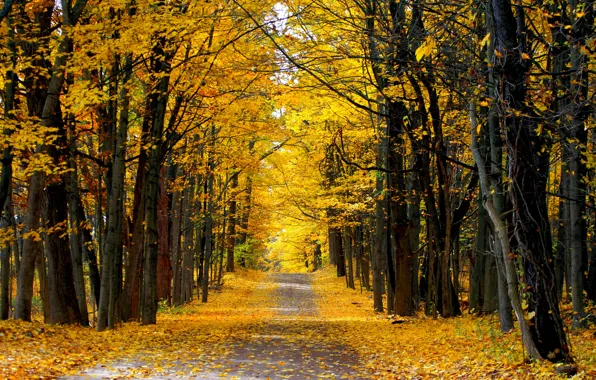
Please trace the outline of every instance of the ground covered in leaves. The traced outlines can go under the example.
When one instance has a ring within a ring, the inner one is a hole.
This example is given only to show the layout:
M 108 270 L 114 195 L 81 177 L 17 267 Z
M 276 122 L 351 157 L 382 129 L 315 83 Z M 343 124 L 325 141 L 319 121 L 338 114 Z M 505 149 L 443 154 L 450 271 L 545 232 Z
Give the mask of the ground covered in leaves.
M 196 301 L 189 305 L 165 310 L 159 313 L 157 325 L 143 326 L 133 322 L 123 325 L 114 330 L 98 333 L 91 329 L 78 326 L 50 326 L 39 323 L 28 323 L 16 321 L 0 321 L 0 378 L 7 379 L 47 378 L 76 375 L 86 368 L 105 366 L 107 372 L 121 371 L 125 376 L 134 378 L 163 373 L 185 376 L 201 372 L 203 364 L 209 362 L 211 358 L 225 354 L 228 341 L 249 337 L 256 332 L 262 322 L 274 316 L 271 291 L 263 281 L 265 274 L 257 272 L 242 272 L 226 275 L 223 291 L 211 294 L 209 302 L 204 305 Z M 131 366 L 123 365 L 121 359 L 130 360 Z M 250 303 L 258 303 L 261 307 L 256 308 Z
M 422 315 L 406 318 L 376 314 L 372 311 L 372 299 L 369 292 L 357 290 L 346 290 L 345 278 L 337 278 L 330 268 L 315 274 L 314 282 L 321 316 L 331 334 L 341 337 L 342 343 L 355 349 L 374 378 L 395 378 L 399 379 L 422 378 L 474 379 L 485 378 L 520 378 L 524 379 L 545 378 L 556 378 L 555 366 L 547 362 L 542 363 L 524 364 L 520 337 L 517 331 L 501 334 L 497 316 L 473 316 L 466 314 L 460 317 L 449 319 L 433 319 Z M 568 331 L 574 356 L 580 371 L 574 378 L 596 379 L 596 340 L 595 329 L 592 325 L 588 330 Z M 564 305 L 563 309 L 570 309 Z
M 49 378 L 76 379 L 99 378 L 146 378 L 159 379 L 182 378 L 211 379 L 227 378 L 236 379 L 308 379 L 331 378 L 367 379 L 355 351 L 333 336 L 319 317 L 315 294 L 311 285 L 312 276 L 305 274 L 267 274 L 243 271 L 226 275 L 222 291 L 212 294 L 209 304 L 195 302 L 184 307 L 164 310 L 158 315 L 158 324 L 154 326 L 131 324 L 119 326 L 116 330 L 98 333 L 87 328 L 66 326 L 48 326 L 11 321 L 1 322 L 0 352 L 7 353 L 0 355 L 0 378 Z
M 0 378 L 13 379 L 44 378 L 166 378 L 233 379 L 404 378 L 555 378 L 555 368 L 549 363 L 524 364 L 518 332 L 500 334 L 496 317 L 463 316 L 451 319 L 433 319 L 420 315 L 411 318 L 391 317 L 373 313 L 370 293 L 346 289 L 344 278 L 337 278 L 329 268 L 313 275 L 267 274 L 251 271 L 243 271 L 226 275 L 222 290 L 213 293 L 208 304 L 196 302 L 183 307 L 164 309 L 158 314 L 158 325 L 146 326 L 130 323 L 102 333 L 78 326 L 52 326 L 14 321 L 0 321 Z M 576 378 L 596 378 L 596 340 L 593 328 L 569 334 L 580 373 Z

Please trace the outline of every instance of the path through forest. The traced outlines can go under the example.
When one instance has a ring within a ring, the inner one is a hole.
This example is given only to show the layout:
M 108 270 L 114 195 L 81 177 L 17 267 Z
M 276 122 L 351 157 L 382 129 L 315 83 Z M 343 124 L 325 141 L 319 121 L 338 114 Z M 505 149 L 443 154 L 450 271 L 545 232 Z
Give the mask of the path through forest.
M 103 363 L 77 376 L 65 377 L 67 379 L 106 378 L 119 378 L 141 373 L 152 379 L 187 378 L 200 379 L 289 379 L 346 378 L 355 379 L 362 378 L 357 356 L 352 350 L 344 346 L 332 343 L 328 338 L 325 323 L 317 317 L 318 313 L 314 292 L 311 285 L 311 274 L 270 274 L 254 293 L 269 292 L 269 296 L 274 298 L 274 308 L 263 304 L 262 297 L 255 297 L 250 301 L 252 309 L 267 308 L 274 312 L 264 322 L 256 322 L 248 338 L 235 338 L 233 332 L 229 338 L 212 347 L 207 344 L 198 357 L 187 357 L 187 353 L 181 351 L 176 362 L 156 365 L 154 361 L 139 355 L 131 358 L 124 358 L 114 363 Z M 209 354 L 215 352 L 224 354 L 218 355 Z M 144 355 L 152 355 L 150 351 Z M 155 350 L 165 349 L 161 347 Z

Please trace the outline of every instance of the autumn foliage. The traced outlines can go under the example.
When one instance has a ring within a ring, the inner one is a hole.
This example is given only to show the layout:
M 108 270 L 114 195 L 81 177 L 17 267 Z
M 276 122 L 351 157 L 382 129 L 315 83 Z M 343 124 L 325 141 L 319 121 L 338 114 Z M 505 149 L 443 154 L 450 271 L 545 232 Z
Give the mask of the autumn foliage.
M 366 318 L 345 323 L 374 331 L 372 320 L 387 321 L 381 315 L 404 317 L 404 323 L 381 327 L 388 335 L 355 350 L 384 352 L 370 364 L 382 370 L 378 376 L 392 376 L 391 342 L 400 330 L 416 337 L 395 363 L 413 376 L 447 376 L 463 373 L 508 377 L 549 373 L 546 365 L 522 366 L 521 361 L 564 363 L 573 371 L 594 372 L 591 361 L 596 295 L 596 134 L 594 126 L 594 3 L 590 1 L 529 1 L 291 0 L 285 1 L 5 0 L 0 7 L 0 134 L 0 319 L 19 322 L 2 322 L 3 342 L 24 338 L 65 364 L 54 372 L 40 364 L 40 372 L 58 376 L 100 360 L 100 356 L 65 358 L 60 352 L 85 350 L 58 344 L 53 352 L 43 341 L 71 341 L 98 353 L 107 346 L 105 360 L 116 358 L 122 342 L 113 329 L 141 345 L 146 334 L 158 336 L 157 347 L 178 333 L 184 343 L 198 330 L 223 328 L 206 315 L 227 313 L 216 300 L 222 287 L 239 280 L 239 294 L 231 288 L 225 297 L 249 309 L 238 297 L 250 291 L 260 275 L 245 270 L 313 272 L 329 264 L 348 289 L 358 289 L 363 296 L 352 294 Z M 455 369 L 431 368 L 414 358 L 417 346 L 432 354 L 431 341 L 454 348 L 446 362 Z M 5 372 L 8 376 L 34 375 L 21 366 L 27 352 L 16 344 Z M 509 349 L 473 355 L 484 335 Z M 84 336 L 89 327 L 113 337 L 103 344 L 97 335 Z M 195 330 L 184 330 L 184 318 L 197 319 Z M 419 331 L 424 326 L 442 332 L 437 338 Z M 322 305 L 324 320 L 344 306 L 328 310 Z M 120 356 L 139 355 L 134 346 Z M 182 319 L 171 310 L 185 310 Z

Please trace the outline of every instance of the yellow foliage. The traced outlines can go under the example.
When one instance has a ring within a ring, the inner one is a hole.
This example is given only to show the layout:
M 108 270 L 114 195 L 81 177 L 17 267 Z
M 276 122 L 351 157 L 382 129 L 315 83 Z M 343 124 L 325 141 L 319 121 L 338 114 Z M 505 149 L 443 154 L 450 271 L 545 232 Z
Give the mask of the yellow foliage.
M 506 334 L 500 333 L 497 316 L 476 316 L 468 315 L 447 319 L 433 319 L 420 314 L 413 317 L 390 316 L 374 313 L 370 293 L 346 289 L 344 278 L 337 278 L 331 267 L 316 273 L 314 288 L 318 296 L 318 305 L 322 318 L 342 344 L 352 347 L 359 352 L 364 363 L 376 378 L 388 379 L 433 378 L 508 379 L 515 378 L 526 379 L 555 377 L 553 366 L 548 362 L 524 364 L 520 335 L 517 330 Z M 593 378 L 596 374 L 596 341 L 593 331 L 570 332 L 570 338 L 580 372 L 577 378 Z
M 109 366 L 114 360 L 142 357 L 145 367 L 129 368 L 132 377 L 145 377 L 149 372 L 158 374 L 160 368 L 172 367 L 176 363 L 196 361 L 197 357 L 216 357 L 222 354 L 221 342 L 250 336 L 260 323 L 274 314 L 270 311 L 273 300 L 270 294 L 271 288 L 257 287 L 266 275 L 255 271 L 241 271 L 224 276 L 225 284 L 222 291 L 213 293 L 209 303 L 203 304 L 196 301 L 186 306 L 162 310 L 158 315 L 158 325 L 143 326 L 136 323 L 128 323 L 102 333 L 98 333 L 82 326 L 56 326 L 18 321 L 0 321 L 0 379 L 52 378 L 76 374 L 87 368 L 92 368 L 98 363 Z M 192 363 L 197 372 L 200 368 L 198 363 Z
M 418 61 L 422 60 L 425 56 L 430 56 L 433 50 L 436 46 L 436 42 L 432 36 L 428 36 L 426 40 L 417 48 L 415 54 L 417 62 Z

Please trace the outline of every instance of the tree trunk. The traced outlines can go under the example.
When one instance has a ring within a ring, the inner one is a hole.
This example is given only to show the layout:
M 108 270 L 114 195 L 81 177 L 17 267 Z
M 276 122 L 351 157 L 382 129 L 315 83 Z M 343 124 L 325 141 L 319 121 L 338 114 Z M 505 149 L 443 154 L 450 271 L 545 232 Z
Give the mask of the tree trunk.
M 478 312 L 483 309 L 484 303 L 485 270 L 486 266 L 485 262 L 487 255 L 487 214 L 482 204 L 482 200 L 484 196 L 480 190 L 479 198 L 478 213 L 476 224 L 476 229 L 475 242 L 473 248 L 473 254 L 470 260 L 470 265 L 471 269 L 470 273 L 469 308 L 470 312 Z M 481 153 L 481 157 L 485 157 L 485 155 Z
M 100 276 L 95 251 L 93 247 L 93 241 L 90 227 L 88 224 L 82 200 L 79 192 L 74 192 L 71 196 L 73 197 L 72 202 L 74 202 L 76 207 L 76 225 L 79 226 L 79 232 L 81 235 L 81 245 L 83 258 L 87 263 L 88 267 L 91 291 L 94 296 L 96 306 L 99 305 L 100 291 Z
M 387 182 L 389 210 L 391 224 L 388 233 L 392 236 L 386 250 L 392 254 L 387 254 L 388 263 L 387 267 L 388 285 L 388 312 L 403 315 L 414 315 L 414 304 L 412 284 L 412 253 L 410 243 L 411 224 L 408 217 L 406 186 L 406 180 L 403 172 L 404 166 L 403 154 L 405 150 L 403 138 L 404 128 L 403 124 L 407 114 L 406 106 L 401 102 L 388 102 L 386 108 L 389 114 L 387 118 L 388 143 L 387 156 L 387 168 L 390 172 L 387 176 Z
M 66 178 L 51 176 L 45 190 L 47 197 L 47 211 L 46 216 L 48 224 L 51 229 L 47 236 L 48 246 L 48 279 L 50 302 L 50 323 L 59 324 L 83 323 L 74 286 L 72 258 L 69 245 L 67 229 L 68 223 L 68 207 L 66 187 Z M 48 85 L 48 92 L 42 114 L 42 126 L 56 128 L 57 138 L 52 145 L 47 146 L 48 153 L 51 158 L 57 167 L 66 155 L 67 136 L 62 117 L 59 98 L 65 79 L 65 66 L 72 48 L 72 42 L 68 36 L 64 36 L 58 48 L 53 68 L 52 76 Z M 66 16 L 70 9 L 65 9 Z
M 394 246 L 396 254 L 396 267 L 395 271 L 396 279 L 395 308 L 395 313 L 402 316 L 408 316 L 413 315 L 415 311 L 414 307 L 412 275 L 413 275 L 412 267 L 410 238 L 411 228 L 409 224 L 397 224 L 393 226 L 394 242 Z
M 191 176 L 184 192 L 183 225 L 183 241 L 181 246 L 182 264 L 181 274 L 182 294 L 182 298 L 183 302 L 190 302 L 192 299 L 194 264 L 193 256 L 194 250 L 194 231 L 192 218 L 192 214 L 195 192 L 195 177 Z
M 351 231 L 349 227 L 346 227 L 344 230 L 342 235 L 343 239 L 343 249 L 345 260 L 347 264 L 346 279 L 346 284 L 348 288 L 355 289 L 354 279 L 353 260 L 353 254 L 351 236 Z
M 213 173 L 215 166 L 212 156 L 213 152 L 211 150 L 209 160 L 209 170 L 207 180 L 207 206 L 205 218 L 205 243 L 201 290 L 201 302 L 206 303 L 208 299 L 208 291 L 210 278 L 209 275 L 213 250 L 213 224 L 214 202 L 214 173 Z M 215 136 L 215 127 L 212 127 L 211 135 L 213 140 Z
M 38 230 L 40 226 L 41 210 L 39 206 L 42 202 L 43 192 L 46 177 L 44 172 L 40 170 L 34 171 L 29 179 L 27 207 L 24 222 L 22 257 L 17 283 L 17 296 L 14 313 L 16 319 L 31 321 L 31 313 L 35 264 L 41 253 L 41 236 Z M 32 34 L 26 37 L 31 41 L 20 46 L 29 57 L 35 57 L 29 68 L 25 69 L 24 80 L 25 95 L 29 116 L 39 119 L 43 117 L 43 110 L 47 94 L 48 80 L 46 75 L 39 75 L 37 71 L 52 65 L 41 53 L 47 46 L 39 46 L 47 40 L 51 33 L 54 2 L 50 1 L 34 15 L 34 19 L 37 25 Z M 42 152 L 43 146 L 38 146 L 36 153 Z
M 585 265 L 587 252 L 586 244 L 587 232 L 584 217 L 585 210 L 586 188 L 584 177 L 586 173 L 585 157 L 582 156 L 582 147 L 587 147 L 588 137 L 584 122 L 592 114 L 592 107 L 587 104 L 589 95 L 588 91 L 590 86 L 589 69 L 590 58 L 585 54 L 587 39 L 593 34 L 594 20 L 594 11 L 590 2 L 579 0 L 570 1 L 571 9 L 571 24 L 573 28 L 572 36 L 576 40 L 569 44 L 571 48 L 571 72 L 570 93 L 574 99 L 571 105 L 571 127 L 568 135 L 569 139 L 564 140 L 566 146 L 569 151 L 569 229 L 569 255 L 571 263 L 571 279 L 573 315 L 573 328 L 579 328 L 586 327 L 583 295 L 585 280 L 584 273 L 588 270 Z M 576 19 L 576 12 L 587 10 L 587 14 Z
M 127 321 L 137 319 L 139 315 L 141 268 L 145 242 L 145 193 L 144 189 L 146 180 L 148 155 L 146 149 L 141 149 L 138 162 L 134 192 L 132 223 L 132 242 L 128 254 L 128 259 L 125 270 L 125 279 L 122 300 L 121 311 L 123 321 Z M 151 102 L 150 98 L 147 102 L 145 111 L 146 115 L 143 121 L 141 142 L 142 146 L 149 143 L 149 132 L 152 121 L 151 108 Z
M 48 279 L 47 268 L 47 234 L 43 233 L 44 240 L 44 244 L 42 244 L 40 252 L 36 260 L 36 266 L 38 275 L 39 283 L 39 297 L 41 301 L 42 305 L 42 311 L 44 323 L 49 323 L 51 317 L 50 314 L 50 303 Z M 45 200 L 42 204 L 42 207 L 47 207 L 47 203 Z M 43 219 L 42 224 L 47 224 L 47 220 Z
M 528 311 L 535 313 L 530 317 L 532 338 L 541 356 L 552 361 L 571 361 L 566 335 L 560 315 L 552 259 L 552 246 L 546 201 L 546 186 L 549 170 L 549 157 L 543 139 L 536 132 L 537 127 L 531 117 L 532 111 L 526 101 L 526 78 L 528 70 L 526 61 L 521 56 L 525 49 L 525 17 L 523 7 L 517 7 L 515 17 L 509 0 L 492 0 L 496 47 L 502 58 L 497 64 L 502 71 L 502 100 L 511 111 L 503 115 L 507 148 L 510 161 L 509 178 L 511 182 L 510 195 L 513 207 L 513 225 L 517 244 L 515 252 L 521 255 L 525 281 L 529 290 Z M 520 113 L 521 117 L 512 117 L 515 112 Z
M 70 238 L 73 266 L 74 284 L 83 326 L 89 326 L 89 318 L 88 314 L 83 265 L 83 248 L 82 227 L 77 217 L 77 200 L 79 196 L 78 173 L 73 149 L 75 148 L 74 131 L 71 131 L 70 142 L 71 151 L 69 158 L 69 165 L 70 173 L 63 177 L 69 176 L 68 185 L 69 195 L 68 210 L 71 229 Z
M 5 74 L 5 82 L 3 98 L 2 99 L 4 107 L 4 115 L 5 121 L 14 120 L 12 112 L 14 110 L 16 93 L 19 79 L 16 72 L 12 70 L 16 70 L 17 56 L 16 45 L 14 39 L 14 26 L 12 21 L 12 17 L 8 14 L 7 19 L 7 37 L 6 45 L 10 51 L 10 67 Z M 0 217 L 2 217 L 5 203 L 10 196 L 12 182 L 12 163 L 13 161 L 12 148 L 9 144 L 2 151 L 0 182 Z M 8 136 L 12 133 L 8 127 L 3 133 Z
M 320 268 L 322 264 L 322 257 L 321 244 L 317 241 L 315 243 L 314 258 L 313 262 L 315 271 L 319 269 L 321 269 Z
M 503 157 L 503 143 L 499 126 L 499 119 L 496 100 L 500 98 L 499 88 L 496 83 L 495 71 L 494 64 L 488 68 L 487 89 L 492 103 L 488 111 L 488 134 L 490 157 L 489 184 L 492 191 L 492 204 L 499 215 L 502 214 L 505 208 L 505 197 L 503 187 L 503 177 L 504 173 L 502 165 Z M 496 228 L 493 222 L 493 230 L 492 234 L 494 243 L 493 246 L 498 269 L 497 273 L 499 304 L 500 327 L 502 332 L 506 332 L 514 329 L 512 302 L 509 298 L 509 293 L 507 277 L 507 266 L 509 264 L 501 253 L 502 249 L 502 242 L 497 233 Z M 487 54 L 488 62 L 494 62 L 495 56 L 495 49 L 494 22 L 490 15 L 486 17 L 487 23 L 487 30 L 491 34 L 487 46 Z
M 231 178 L 230 197 L 229 205 L 228 209 L 229 217 L 227 239 L 227 253 L 226 272 L 234 272 L 234 266 L 235 262 L 234 257 L 234 250 L 236 235 L 236 209 L 237 205 L 236 198 L 236 189 L 238 185 L 238 173 L 233 173 Z
M 343 246 L 342 235 L 341 231 L 336 227 L 329 227 L 329 241 L 330 257 L 333 256 L 336 258 L 336 271 L 337 277 L 342 277 L 346 275 L 346 265 Z
M 180 242 L 181 238 L 181 230 L 183 201 L 185 205 L 186 203 L 182 196 L 183 191 L 179 191 L 177 187 L 172 197 L 170 215 L 171 223 L 169 239 L 170 241 L 170 254 L 172 258 L 173 274 L 173 304 L 176 306 L 182 305 L 183 301 L 182 300 L 182 251 Z M 174 168 L 175 173 L 170 180 L 174 182 L 176 178 L 180 178 L 183 174 L 182 168 L 179 166 L 178 168 Z M 185 194 L 189 190 L 184 190 Z M 188 206 L 184 209 L 187 210 Z
M 31 321 L 31 313 L 35 264 L 37 257 L 41 255 L 41 237 L 38 230 L 40 226 L 41 208 L 38 206 L 42 203 L 43 189 L 45 178 L 45 173 L 41 171 L 35 171 L 30 179 L 28 198 L 28 206 L 24 221 L 23 242 L 23 250 L 18 280 L 17 297 L 15 307 L 15 319 L 19 319 L 27 321 Z
M 507 288 L 512 307 L 517 317 L 522 337 L 522 342 L 527 356 L 532 359 L 541 359 L 541 355 L 533 339 L 531 328 L 523 310 L 519 292 L 519 284 L 515 265 L 510 256 L 509 238 L 507 229 L 501 213 L 499 213 L 495 207 L 491 198 L 486 195 L 483 199 L 483 204 L 490 218 L 494 225 L 496 237 L 500 241 L 501 252 L 497 253 L 503 257 L 504 266 L 506 277 Z M 472 138 L 470 148 L 477 166 L 482 194 L 490 194 L 490 189 L 488 175 L 484 166 L 484 160 L 479 151 L 476 130 L 478 126 L 476 116 L 476 105 L 472 102 L 470 106 L 471 134 Z
M 68 218 L 67 192 L 63 182 L 52 181 L 46 188 L 47 198 L 47 221 L 50 226 L 63 226 L 63 228 L 55 228 L 48 235 L 48 277 L 50 312 L 50 318 L 48 322 L 54 324 L 68 324 L 77 323 L 84 324 L 74 286 L 72 258 L 66 229 Z
M 143 269 L 143 284 L 142 321 L 144 325 L 156 323 L 156 319 L 158 303 L 157 294 L 157 262 L 159 251 L 158 212 L 157 208 L 159 189 L 159 179 L 162 162 L 162 156 L 163 144 L 162 140 L 167 107 L 169 84 L 170 78 L 169 73 L 171 68 L 170 64 L 173 54 L 172 52 L 165 52 L 166 44 L 165 37 L 159 37 L 153 50 L 153 72 L 157 81 L 156 87 L 151 94 L 152 113 L 151 142 L 153 146 L 149 154 L 149 166 L 145 186 L 145 215 L 146 219 L 145 254 Z
M 9 318 L 10 306 L 10 283 L 12 279 L 10 271 L 11 267 L 11 247 L 10 242 L 6 241 L 0 245 L 0 265 L 1 269 L 0 274 L 0 320 L 6 320 Z M 0 228 L 3 233 L 13 226 L 9 219 L 12 217 L 11 208 L 11 201 L 10 186 L 9 191 L 5 200 L 5 202 L 2 208 L 3 212 L 0 218 Z
M 492 252 L 486 256 L 485 264 L 484 291 L 484 296 L 483 311 L 486 313 L 491 313 L 495 312 L 498 308 L 498 288 L 497 269 L 497 265 L 495 256 Z
M 15 223 L 11 212 L 12 174 L 12 166 L 13 158 L 11 146 L 6 146 L 3 150 L 1 161 L 0 190 L 0 228 L 6 231 Z M 7 45 L 10 51 L 11 63 L 11 68 L 7 70 L 5 75 L 6 81 L 3 97 L 5 121 L 13 119 L 12 112 L 14 108 L 15 93 L 18 85 L 18 79 L 17 74 L 12 70 L 16 69 L 16 46 L 14 40 L 14 30 L 12 26 L 12 18 L 9 14 L 7 17 L 8 37 Z M 10 268 L 11 264 L 11 249 L 9 242 L 3 242 L 0 248 L 0 264 L 1 268 L 0 277 L 0 320 L 8 320 L 11 307 L 11 289 L 10 285 L 12 281 Z M 6 131 L 5 134 L 8 135 L 12 132 Z M 19 252 L 15 252 L 16 257 Z
M 98 310 L 97 331 L 102 331 L 108 328 L 113 328 L 116 317 L 116 307 L 120 305 L 121 285 L 120 281 L 121 275 L 121 263 L 122 235 L 124 219 L 124 213 L 122 201 L 125 193 L 124 185 L 125 177 L 125 170 L 126 146 L 128 133 L 129 117 L 128 113 L 130 100 L 126 84 L 130 79 L 132 72 L 132 58 L 129 54 L 125 59 L 125 74 L 120 92 L 121 104 L 122 102 L 115 145 L 112 152 L 111 163 L 111 179 L 108 191 L 107 230 L 104 242 L 102 263 L 100 300 Z
M 167 301 L 168 306 L 171 306 L 172 296 L 171 292 L 173 272 L 171 259 L 169 253 L 169 213 L 168 206 L 169 200 L 166 192 L 165 185 L 166 174 L 165 167 L 163 167 L 159 183 L 158 210 L 158 232 L 159 236 L 158 245 L 157 280 L 157 297 L 159 301 Z
M 410 227 L 411 231 L 409 232 L 410 244 L 410 250 L 412 253 L 412 295 L 415 306 L 415 311 L 420 301 L 419 280 L 420 262 L 419 258 L 420 242 L 420 195 L 416 180 L 416 173 L 413 172 L 408 175 L 407 180 L 408 205 L 407 206 L 407 217 L 410 222 Z
M 146 215 L 145 255 L 143 264 L 142 307 L 142 322 L 144 325 L 156 323 L 156 317 L 158 304 L 157 293 L 157 273 L 158 243 L 159 235 L 157 221 L 157 212 L 160 160 L 161 149 L 156 147 L 150 152 L 149 165 L 149 169 L 145 183 Z M 156 142 L 158 146 L 162 144 Z
M 563 198 L 568 198 L 569 177 L 569 173 L 566 156 L 568 151 L 564 148 L 563 153 L 560 178 L 559 193 L 562 198 L 559 202 L 557 237 L 555 264 L 555 278 L 558 294 L 561 298 L 565 296 L 569 301 L 571 296 L 569 263 L 568 256 L 568 249 L 570 228 L 568 227 L 569 221 L 569 202 Z

